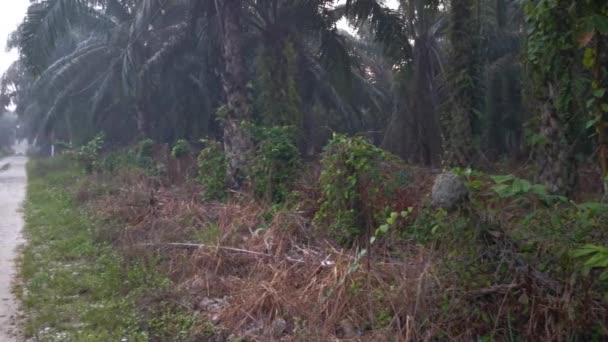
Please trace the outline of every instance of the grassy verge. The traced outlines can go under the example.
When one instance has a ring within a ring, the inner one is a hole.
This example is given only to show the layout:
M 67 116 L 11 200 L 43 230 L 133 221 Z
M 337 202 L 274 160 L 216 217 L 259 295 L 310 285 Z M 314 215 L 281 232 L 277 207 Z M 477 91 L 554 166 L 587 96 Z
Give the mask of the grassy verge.
M 99 227 L 83 206 L 75 200 L 71 191 L 83 178 L 81 170 L 73 165 L 60 160 L 52 162 L 46 161 L 33 161 L 28 166 L 29 183 L 25 213 L 26 224 L 25 235 L 27 242 L 22 254 L 21 273 L 23 280 L 22 298 L 27 317 L 23 327 L 26 337 L 44 341 L 135 341 L 162 340 L 164 336 L 171 336 L 173 340 L 188 340 L 188 333 L 195 319 L 192 315 L 162 301 L 150 301 L 150 295 L 160 293 L 171 284 L 161 273 L 154 271 L 154 262 L 128 261 L 113 249 L 109 243 L 99 240 Z M 142 305 L 145 301 L 154 303 L 142 310 Z M 152 319 L 143 319 L 153 311 Z

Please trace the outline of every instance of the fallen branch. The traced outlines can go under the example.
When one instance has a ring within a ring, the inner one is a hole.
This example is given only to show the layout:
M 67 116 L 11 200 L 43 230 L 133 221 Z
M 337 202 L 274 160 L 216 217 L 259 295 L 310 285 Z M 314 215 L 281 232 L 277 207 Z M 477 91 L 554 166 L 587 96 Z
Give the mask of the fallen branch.
M 145 244 L 137 244 L 134 246 L 151 247 L 161 247 L 165 246 L 172 247 L 196 248 L 220 249 L 229 251 L 250 254 L 257 255 L 267 257 L 273 257 L 266 253 L 257 252 L 248 250 L 230 247 L 220 246 L 213 246 L 201 244 L 187 243 L 155 243 L 157 244 L 150 243 Z
M 504 294 L 514 289 L 516 289 L 522 286 L 521 284 L 503 284 L 499 285 L 495 285 L 488 287 L 469 292 L 467 295 L 471 297 L 480 297 L 488 295 L 497 293 Z

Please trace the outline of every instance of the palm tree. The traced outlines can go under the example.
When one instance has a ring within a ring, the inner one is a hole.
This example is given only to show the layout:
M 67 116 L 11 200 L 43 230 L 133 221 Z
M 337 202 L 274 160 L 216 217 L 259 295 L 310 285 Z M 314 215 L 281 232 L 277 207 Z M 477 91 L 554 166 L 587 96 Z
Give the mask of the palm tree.
M 243 47 L 242 2 L 238 0 L 225 0 L 222 8 L 217 8 L 218 13 L 221 17 L 222 26 L 222 45 L 224 61 L 224 68 L 222 76 L 224 91 L 226 96 L 227 108 L 224 124 L 224 151 L 226 155 L 229 184 L 234 188 L 240 187 L 243 180 L 247 159 L 252 148 L 252 138 L 241 124 L 252 119 L 252 104 L 247 94 L 246 87 L 248 80 Z
M 201 122 L 202 127 L 214 126 L 210 114 L 224 102 L 223 131 L 230 184 L 237 187 L 242 181 L 247 152 L 251 147 L 251 140 L 241 122 L 254 119 L 248 86 L 259 87 L 255 75 L 263 72 L 252 67 L 255 63 L 248 62 L 263 53 L 291 51 L 273 72 L 289 86 L 289 96 L 268 97 L 267 103 L 296 103 L 289 116 L 298 116 L 300 112 L 310 119 L 320 106 L 342 116 L 340 126 L 353 133 L 379 119 L 368 113 L 384 113 L 379 107 L 386 106 L 384 95 L 373 85 L 365 67 L 352 62 L 356 52 L 336 28 L 336 22 L 344 13 L 361 21 L 368 19 L 377 40 L 387 43 L 386 35 L 399 30 L 392 15 L 375 1 L 349 1 L 344 8 L 331 9 L 328 1 L 286 1 L 282 0 L 247 2 L 232 0 L 211 2 L 187 1 L 165 3 L 153 0 L 121 1 L 48 0 L 30 5 L 29 14 L 21 28 L 19 45 L 24 64 L 39 77 L 32 87 L 30 106 L 24 112 L 47 131 L 54 126 L 71 138 L 74 132 L 70 128 L 76 123 L 89 127 L 84 135 L 90 135 L 110 121 L 122 121 L 123 132 L 110 131 L 132 140 L 133 135 L 126 133 L 136 128 L 140 137 L 175 138 L 188 129 L 182 122 Z M 196 116 L 197 108 L 205 108 L 201 120 Z M 314 131 L 311 120 L 306 120 L 307 132 Z M 78 112 L 91 113 L 86 123 Z M 175 127 L 176 133 L 166 134 L 166 126 Z M 299 118 L 292 118 L 295 125 L 303 125 Z M 133 112 L 133 116 L 118 115 L 125 112 Z M 289 121 L 276 121 L 269 124 L 283 124 Z M 223 85 L 223 93 L 218 88 L 218 84 Z
M 280 107 L 285 120 L 271 113 L 260 113 L 261 117 L 273 117 L 268 124 L 289 124 L 301 125 L 298 112 L 302 112 L 310 119 L 312 105 L 302 105 L 300 99 L 319 102 L 347 116 L 359 115 L 358 107 L 351 102 L 356 96 L 352 96 L 354 89 L 362 91 L 370 86 L 362 76 L 362 72 L 351 66 L 351 58 L 345 41 L 335 28 L 339 15 L 328 7 L 328 1 L 292 1 L 276 0 L 247 3 L 231 0 L 209 4 L 196 1 L 186 2 L 187 12 L 193 16 L 182 29 L 190 33 L 180 35 L 175 44 L 165 44 L 152 56 L 172 55 L 169 51 L 179 46 L 179 41 L 189 39 L 200 42 L 202 36 L 207 43 L 220 41 L 222 81 L 226 104 L 223 111 L 224 145 L 228 163 L 228 175 L 231 185 L 236 186 L 242 182 L 247 152 L 251 147 L 251 139 L 240 124 L 253 119 L 253 107 L 248 95 L 247 85 L 257 86 L 259 108 L 265 110 L 273 106 Z M 146 26 L 153 22 L 152 14 L 160 10 L 167 11 L 156 1 L 144 1 L 140 7 L 135 25 Z M 246 63 L 259 68 L 247 68 L 245 61 L 257 58 L 259 62 L 264 55 L 270 53 L 275 59 L 271 70 L 260 63 Z M 282 95 L 283 89 L 258 89 L 269 85 L 276 86 L 288 85 L 287 95 Z M 303 83 L 311 83 L 312 87 L 294 84 L 296 79 Z M 259 82 L 267 76 L 274 78 L 271 82 Z M 192 30 L 192 27 L 203 27 L 202 31 Z M 145 62 L 141 70 L 146 70 L 149 63 Z M 162 63 L 161 58 L 155 58 L 155 62 Z M 213 50 L 214 46 L 209 45 L 206 50 Z M 285 56 L 286 50 L 293 56 Z M 243 45 L 249 47 L 244 51 Z
M 441 41 L 445 34 L 446 21 L 445 14 L 439 7 L 439 2 L 407 1 L 400 1 L 399 11 L 402 15 L 407 36 L 413 43 L 411 47 L 411 53 L 404 54 L 395 63 L 392 69 L 396 70 L 395 76 L 396 80 L 394 101 L 395 107 L 391 123 L 387 129 L 384 139 L 383 146 L 412 162 L 427 165 L 436 165 L 440 162 L 441 146 L 441 136 L 438 113 L 441 97 L 440 89 L 445 57 L 444 49 L 441 45 Z
M 81 128 L 92 127 L 96 112 L 86 109 L 84 113 L 89 113 L 88 124 L 75 115 L 92 101 L 96 108 L 104 108 L 103 112 L 108 113 L 117 110 L 117 106 L 123 108 L 126 101 L 122 100 L 121 93 L 114 92 L 126 41 L 122 38 L 125 32 L 124 25 L 130 18 L 128 4 L 113 0 L 105 1 L 48 0 L 31 4 L 25 19 L 16 33 L 22 62 L 29 72 L 37 77 L 31 87 L 29 105 L 22 110 L 36 126 L 35 132 L 49 131 L 53 125 L 63 122 L 68 130 L 67 134 L 72 141 L 74 132 L 69 129 L 71 120 L 79 120 Z M 81 129 L 83 139 L 92 136 L 96 132 Z M 100 100 L 108 98 L 110 94 L 115 96 L 103 106 L 99 105 Z
M 449 38 L 451 46 L 450 63 L 447 80 L 449 88 L 448 108 L 446 108 L 444 115 L 444 142 L 445 164 L 451 166 L 468 166 L 472 163 L 474 150 L 473 139 L 473 121 L 476 109 L 475 89 L 477 74 L 476 46 L 477 42 L 476 18 L 474 8 L 475 0 L 452 0 L 450 10 L 450 21 Z
M 575 53 L 574 19 L 570 11 L 572 2 L 561 0 L 550 4 L 534 3 L 530 2 L 526 13 L 528 26 L 527 55 L 531 76 L 540 111 L 540 133 L 543 141 L 537 152 L 538 170 L 538 180 L 547 186 L 548 191 L 567 195 L 571 193 L 576 183 L 576 172 L 577 166 L 575 154 L 580 136 L 578 125 L 580 119 L 576 115 L 576 98 L 574 76 L 575 66 L 580 65 Z
M 480 80 L 477 84 L 477 92 L 483 94 L 485 98 L 480 105 L 480 111 L 481 117 L 478 121 L 474 134 L 480 135 L 481 144 L 480 149 L 490 159 L 495 159 L 506 153 L 518 156 L 523 144 L 523 124 L 529 117 L 524 107 L 522 88 L 524 84 L 523 69 L 520 56 L 523 37 L 523 10 L 520 2 L 515 0 L 494 0 L 482 2 L 480 10 L 479 41 Z

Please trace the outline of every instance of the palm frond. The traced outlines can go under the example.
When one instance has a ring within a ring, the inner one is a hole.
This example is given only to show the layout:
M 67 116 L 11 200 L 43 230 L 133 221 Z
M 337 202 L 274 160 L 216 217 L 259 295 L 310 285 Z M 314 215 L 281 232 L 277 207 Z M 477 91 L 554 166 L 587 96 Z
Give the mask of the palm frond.
M 143 62 L 138 75 L 139 79 L 144 79 L 149 72 L 155 67 L 166 63 L 176 56 L 188 42 L 189 37 L 186 32 L 186 24 L 184 23 L 176 28 L 176 33 L 166 39 L 160 48 L 150 57 Z
M 37 74 L 41 73 L 49 64 L 49 59 L 59 40 L 77 27 L 81 26 L 90 29 L 103 30 L 114 25 L 106 16 L 92 8 L 84 0 L 43 0 L 43 1 L 31 4 L 24 21 L 20 28 L 21 35 L 20 52 L 28 69 Z
M 46 69 L 44 71 L 33 85 L 33 89 L 48 90 L 53 90 L 62 85 L 60 83 L 68 79 L 81 72 L 83 65 L 90 63 L 89 59 L 91 58 L 100 59 L 100 55 L 106 51 L 106 45 L 98 40 L 94 39 L 91 39 L 84 42 L 74 51 L 58 60 Z
M 387 54 L 397 60 L 402 59 L 406 56 L 411 56 L 412 50 L 411 44 L 406 33 L 406 29 L 403 25 L 404 21 L 399 11 L 395 11 L 385 7 L 378 0 L 346 0 L 346 10 L 347 16 L 358 28 L 366 22 L 370 23 L 376 40 L 382 44 Z

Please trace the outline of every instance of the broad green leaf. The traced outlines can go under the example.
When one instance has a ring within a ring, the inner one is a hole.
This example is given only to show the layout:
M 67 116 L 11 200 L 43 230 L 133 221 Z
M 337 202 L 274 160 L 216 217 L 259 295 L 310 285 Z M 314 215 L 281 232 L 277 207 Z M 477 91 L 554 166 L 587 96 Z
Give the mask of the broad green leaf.
M 379 227 L 380 232 L 385 233 L 387 233 L 389 229 L 389 225 L 388 224 L 384 224 Z
M 606 89 L 604 88 L 600 88 L 593 91 L 593 96 L 597 97 L 595 98 L 600 98 L 604 97 L 605 93 L 606 93 Z
M 503 197 L 507 197 L 511 194 L 510 193 L 509 189 L 511 189 L 511 186 L 504 184 L 500 184 L 493 187 L 492 188 L 499 196 Z
M 589 259 L 585 262 L 585 265 L 589 267 L 596 268 L 601 268 L 608 267 L 608 255 L 606 254 L 600 253 L 596 253 Z
M 592 20 L 594 26 L 597 31 L 603 34 L 608 34 L 608 16 L 602 15 L 595 15 Z
M 495 182 L 499 184 L 504 183 L 511 181 L 512 181 L 516 178 L 512 175 L 500 175 L 498 176 L 492 176 L 491 179 L 495 181 Z
M 585 256 L 599 252 L 598 251 L 598 246 L 590 245 L 585 245 L 573 251 L 572 254 L 576 258 Z
M 520 180 L 520 186 L 521 192 L 526 193 L 530 192 L 532 186 L 530 182 L 526 180 Z

